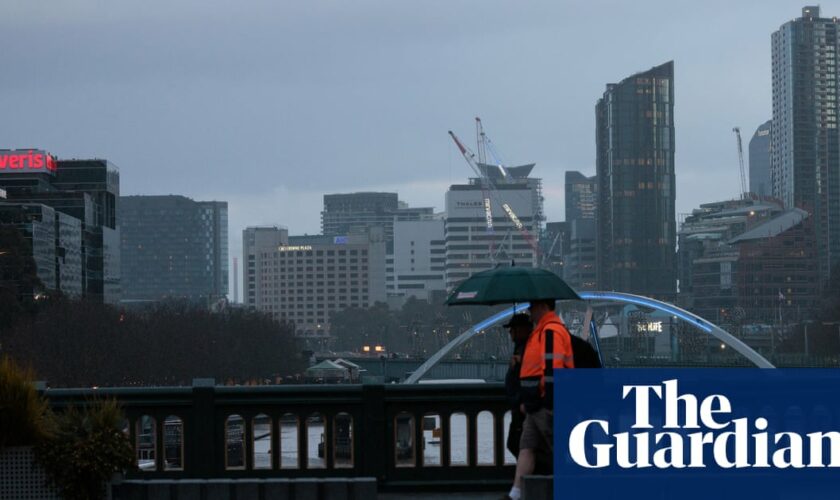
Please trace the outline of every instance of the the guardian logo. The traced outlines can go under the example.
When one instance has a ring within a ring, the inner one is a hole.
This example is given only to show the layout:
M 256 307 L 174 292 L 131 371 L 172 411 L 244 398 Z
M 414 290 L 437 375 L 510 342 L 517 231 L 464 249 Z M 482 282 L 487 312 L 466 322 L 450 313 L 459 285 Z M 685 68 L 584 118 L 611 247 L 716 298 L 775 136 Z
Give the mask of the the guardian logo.
M 717 467 L 726 469 L 763 468 L 787 469 L 840 467 L 840 432 L 832 431 L 811 432 L 803 434 L 792 432 L 769 432 L 774 423 L 765 418 L 733 418 L 733 403 L 723 394 L 712 394 L 700 400 L 692 393 L 679 394 L 677 379 L 671 379 L 656 385 L 622 385 L 621 400 L 634 405 L 633 432 L 618 432 L 611 434 L 609 420 L 593 419 L 581 421 L 572 427 L 568 435 L 568 451 L 573 463 L 588 469 L 615 467 L 626 469 L 673 469 Z M 651 414 L 652 407 L 656 415 L 662 415 L 660 427 L 655 426 Z

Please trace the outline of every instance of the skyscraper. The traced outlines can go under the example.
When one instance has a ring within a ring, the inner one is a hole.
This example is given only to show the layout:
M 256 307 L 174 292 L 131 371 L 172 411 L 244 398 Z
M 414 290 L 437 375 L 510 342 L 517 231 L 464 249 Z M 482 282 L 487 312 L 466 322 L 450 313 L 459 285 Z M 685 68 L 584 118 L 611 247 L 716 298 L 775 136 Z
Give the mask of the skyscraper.
M 451 185 L 446 194 L 446 217 L 444 226 L 446 269 L 445 277 L 447 289 L 452 289 L 460 282 L 478 272 L 492 268 L 499 264 L 509 264 L 513 262 L 520 267 L 538 267 L 536 231 L 539 221 L 533 212 L 534 185 L 524 182 L 495 185 L 492 195 L 485 190 L 477 179 L 472 179 L 470 184 Z
M 31 239 L 37 225 L 27 225 L 18 218 L 28 212 L 42 224 L 53 224 L 50 219 L 55 219 L 55 244 L 51 258 L 42 253 L 39 257 L 55 260 L 54 271 L 44 269 L 46 260 L 42 260 L 38 273 L 48 290 L 60 290 L 70 296 L 78 296 L 113 304 L 120 300 L 120 242 L 116 211 L 119 194 L 119 170 L 110 162 L 103 159 L 77 160 L 58 160 L 44 151 L 31 150 L 0 150 L 0 185 L 7 193 L 5 210 L 3 216 L 7 223 L 14 223 Z M 10 208 L 8 204 L 19 204 L 17 209 Z
M 812 213 L 817 245 L 820 275 L 827 278 L 830 271 L 840 260 L 840 136 L 837 129 L 840 107 L 837 66 L 840 62 L 840 36 L 837 18 L 821 18 L 819 6 L 807 6 L 802 9 L 802 16 L 784 24 L 772 36 L 772 62 L 773 124 L 771 132 L 771 171 L 773 195 L 781 199 L 788 208 L 800 208 Z
M 578 290 L 593 290 L 597 288 L 596 261 L 597 176 L 587 177 L 576 171 L 567 171 L 565 175 L 565 198 L 567 230 L 566 234 L 563 276 L 569 285 Z
M 269 252 L 275 251 L 278 247 L 289 244 L 288 239 L 288 229 L 284 227 L 269 226 L 261 227 L 248 227 L 242 232 L 243 250 L 243 303 L 251 310 L 258 310 L 265 302 L 261 292 L 266 288 L 262 282 L 268 272 L 262 269 L 262 265 L 267 263 L 261 257 Z
M 749 143 L 749 191 L 754 194 L 761 196 L 772 196 L 772 187 L 770 171 L 770 135 L 772 120 L 771 119 L 759 126 Z
M 676 223 L 675 217 L 674 138 L 673 108 L 674 104 L 674 87 L 673 62 L 670 61 L 647 71 L 635 74 L 616 84 L 608 84 L 605 92 L 596 107 L 596 154 L 598 187 L 597 226 L 598 288 L 661 297 L 673 296 L 676 287 L 675 266 Z
M 355 193 L 327 194 L 323 196 L 324 208 L 322 215 L 322 234 L 330 236 L 346 235 L 354 233 L 363 234 L 369 227 L 377 226 L 386 228 L 385 232 L 387 240 L 392 241 L 393 237 L 393 223 L 394 217 L 399 207 L 398 194 L 381 192 L 359 192 Z
M 386 253 L 383 227 L 371 226 L 366 234 L 297 236 L 288 236 L 288 229 L 276 227 L 248 227 L 243 232 L 243 257 L 247 259 L 245 282 L 247 291 L 246 302 L 249 308 L 271 314 L 275 319 L 293 322 L 298 336 L 310 336 L 323 339 L 329 334 L 331 314 L 349 308 L 367 308 L 386 299 Z
M 595 220 L 596 207 L 597 203 L 597 182 L 595 176 L 587 177 L 577 171 L 567 171 L 565 174 L 565 216 L 567 222 L 580 219 Z
M 168 195 L 164 196 L 128 196 L 120 198 L 120 210 L 123 292 L 123 299 L 129 301 L 156 301 L 169 298 L 182 299 L 208 305 L 228 295 L 228 234 L 227 203 L 218 201 L 198 202 L 182 196 Z

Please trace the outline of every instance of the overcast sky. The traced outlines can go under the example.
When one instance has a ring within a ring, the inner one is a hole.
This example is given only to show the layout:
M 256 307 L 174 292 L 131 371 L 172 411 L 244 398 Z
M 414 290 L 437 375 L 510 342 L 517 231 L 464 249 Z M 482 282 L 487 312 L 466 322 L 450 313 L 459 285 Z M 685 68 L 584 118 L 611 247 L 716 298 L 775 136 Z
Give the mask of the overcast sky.
M 138 1 L 4 0 L 0 26 L 0 148 L 43 148 L 62 158 L 105 157 L 120 167 L 122 194 L 182 194 L 196 199 L 229 201 L 232 256 L 241 254 L 241 230 L 247 225 L 282 224 L 293 234 L 319 233 L 323 193 L 369 190 L 394 191 L 411 206 L 433 206 L 442 212 L 447 185 L 464 181 L 471 172 L 446 133 L 451 128 L 472 146 L 475 116 L 480 116 L 491 139 L 509 164 L 537 162 L 533 175 L 544 178 L 547 220 L 563 220 L 563 172 L 573 170 L 595 174 L 594 107 L 606 84 L 670 60 L 675 60 L 675 99 L 677 213 L 688 212 L 699 203 L 738 196 L 740 190 L 734 124 L 742 127 L 746 143 L 758 125 L 771 117 L 770 34 L 785 22 L 800 15 L 802 3 L 779 0 L 670 0 L 434 1 L 360 0 Z M 822 17 L 840 16 L 840 1 L 822 2 Z

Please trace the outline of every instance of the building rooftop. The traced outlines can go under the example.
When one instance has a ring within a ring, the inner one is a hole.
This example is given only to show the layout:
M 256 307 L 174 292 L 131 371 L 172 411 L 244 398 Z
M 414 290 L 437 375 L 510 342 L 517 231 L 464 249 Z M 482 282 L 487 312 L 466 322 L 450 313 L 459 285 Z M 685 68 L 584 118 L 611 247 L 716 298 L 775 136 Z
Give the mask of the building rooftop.
M 799 224 L 808 217 L 808 213 L 801 209 L 795 208 L 786 211 L 771 219 L 758 225 L 755 227 L 730 240 L 730 244 L 759 239 L 771 238 L 776 236 Z

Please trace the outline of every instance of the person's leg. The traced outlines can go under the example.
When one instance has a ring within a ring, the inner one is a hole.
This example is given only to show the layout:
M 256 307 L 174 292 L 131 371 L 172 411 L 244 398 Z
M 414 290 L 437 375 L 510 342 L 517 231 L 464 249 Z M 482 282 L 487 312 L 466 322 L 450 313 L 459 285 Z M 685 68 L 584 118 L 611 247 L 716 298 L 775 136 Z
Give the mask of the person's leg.
M 517 410 L 511 414 L 511 420 L 508 431 L 508 436 L 506 444 L 507 450 L 516 458 L 518 458 L 520 446 L 524 416 Z
M 533 473 L 535 465 L 535 451 L 532 449 L 520 449 L 519 455 L 517 463 L 514 482 L 514 486 L 521 489 L 521 478 L 525 475 L 529 475 Z
M 519 453 L 515 473 L 514 484 L 508 496 L 512 499 L 516 500 L 520 498 L 521 478 L 525 475 L 532 474 L 535 466 L 535 451 L 541 439 L 541 435 L 530 414 L 525 417 L 522 428 L 522 433 L 519 445 Z

